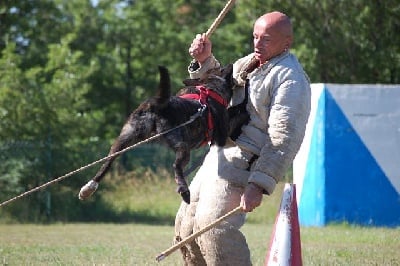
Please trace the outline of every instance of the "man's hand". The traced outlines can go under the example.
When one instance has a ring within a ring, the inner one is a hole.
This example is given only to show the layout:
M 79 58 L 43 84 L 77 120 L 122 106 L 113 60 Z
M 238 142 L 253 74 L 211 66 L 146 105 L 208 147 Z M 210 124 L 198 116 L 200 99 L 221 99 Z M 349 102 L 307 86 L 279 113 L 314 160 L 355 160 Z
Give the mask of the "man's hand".
M 241 198 L 241 202 L 240 205 L 242 208 L 244 212 L 250 212 L 252 211 L 261 204 L 263 195 L 263 189 L 255 184 L 253 183 L 249 183 L 246 187 L 244 193 Z
M 212 45 L 211 41 L 208 38 L 205 33 L 201 34 L 197 34 L 195 39 L 193 41 L 189 49 L 189 53 L 194 59 L 198 61 L 200 65 L 206 61 L 211 55 Z

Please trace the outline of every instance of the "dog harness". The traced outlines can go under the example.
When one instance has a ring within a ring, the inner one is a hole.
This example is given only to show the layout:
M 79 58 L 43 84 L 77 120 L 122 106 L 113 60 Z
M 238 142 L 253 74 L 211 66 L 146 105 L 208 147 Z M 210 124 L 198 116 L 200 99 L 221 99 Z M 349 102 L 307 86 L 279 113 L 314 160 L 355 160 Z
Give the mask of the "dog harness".
M 207 109 L 207 103 L 208 97 L 210 97 L 222 105 L 226 108 L 228 106 L 228 102 L 217 93 L 214 91 L 202 85 L 198 85 L 200 86 L 196 86 L 196 88 L 199 92 L 199 94 L 194 93 L 190 94 L 184 94 L 179 96 L 179 97 L 187 99 L 198 100 L 202 106 L 206 107 Z M 207 121 L 207 130 L 205 136 L 205 140 L 198 146 L 201 146 L 211 141 L 212 141 L 212 135 L 214 128 L 214 121 L 211 113 L 210 108 L 208 108 Z

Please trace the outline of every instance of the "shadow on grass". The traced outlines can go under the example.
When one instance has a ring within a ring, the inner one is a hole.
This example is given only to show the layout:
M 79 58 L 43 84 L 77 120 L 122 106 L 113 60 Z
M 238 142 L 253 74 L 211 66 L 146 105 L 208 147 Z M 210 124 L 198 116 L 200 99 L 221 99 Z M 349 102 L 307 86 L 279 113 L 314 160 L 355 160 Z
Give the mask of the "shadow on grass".
M 60 223 L 79 223 L 84 222 L 95 223 L 133 223 L 155 225 L 174 225 L 175 213 L 172 211 L 169 212 L 165 211 L 161 212 L 153 209 L 140 209 L 136 211 L 122 208 L 117 208 L 107 201 L 102 198 L 102 196 L 98 195 L 85 201 L 79 200 L 74 193 L 69 191 L 61 193 L 60 191 L 60 196 L 52 198 L 51 211 L 46 213 L 45 207 L 28 198 L 22 199 L 1 209 L 0 212 L 0 223 L 19 223 L 23 224 L 28 223 L 45 224 Z M 163 208 L 157 208 L 162 210 L 166 210 Z
M 156 213 L 152 210 L 136 210 L 134 211 L 126 209 L 118 210 L 100 197 L 95 200 L 88 202 L 81 202 L 79 208 L 80 210 L 75 217 L 70 217 L 69 222 L 91 222 L 114 223 L 136 223 L 156 225 L 173 225 L 175 218 L 175 214 L 160 213 Z

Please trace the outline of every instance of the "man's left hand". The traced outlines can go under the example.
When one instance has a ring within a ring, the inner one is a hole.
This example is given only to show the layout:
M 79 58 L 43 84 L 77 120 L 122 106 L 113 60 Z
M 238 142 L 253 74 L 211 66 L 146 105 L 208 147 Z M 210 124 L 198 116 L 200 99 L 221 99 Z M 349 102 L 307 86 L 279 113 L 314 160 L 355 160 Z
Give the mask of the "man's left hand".
M 255 184 L 254 183 L 250 183 L 246 186 L 243 196 L 242 194 L 241 201 L 240 206 L 241 206 L 244 212 L 250 212 L 254 210 L 257 207 L 261 205 L 263 194 L 263 189 Z

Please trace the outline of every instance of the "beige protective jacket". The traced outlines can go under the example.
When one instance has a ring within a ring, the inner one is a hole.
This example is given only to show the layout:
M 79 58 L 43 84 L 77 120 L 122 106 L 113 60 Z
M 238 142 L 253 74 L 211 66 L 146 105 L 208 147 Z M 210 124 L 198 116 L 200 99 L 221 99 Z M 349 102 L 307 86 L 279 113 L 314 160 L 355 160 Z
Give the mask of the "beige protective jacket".
M 247 76 L 250 81 L 249 94 L 249 100 L 247 106 L 247 111 L 250 115 L 250 122 L 242 127 L 242 133 L 236 141 L 236 145 L 240 147 L 240 152 L 225 156 L 233 156 L 230 160 L 233 164 L 244 160 L 248 162 L 254 154 L 260 157 L 252 164 L 250 172 L 246 171 L 247 167 L 235 165 L 232 169 L 224 167 L 225 175 L 231 176 L 233 181 L 238 183 L 251 182 L 261 186 L 267 194 L 272 194 L 276 184 L 282 179 L 297 153 L 302 142 L 310 110 L 311 91 L 309 78 L 295 56 L 288 51 L 272 59 L 267 63 L 257 68 Z M 244 86 L 246 77 L 241 73 L 253 57 L 253 53 L 238 60 L 234 64 L 234 77 L 236 84 L 230 105 L 236 105 L 244 100 Z M 194 71 L 189 71 L 191 78 L 199 78 L 210 68 L 220 67 L 220 63 L 212 55 L 201 67 Z M 244 170 L 239 172 L 238 167 Z

